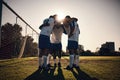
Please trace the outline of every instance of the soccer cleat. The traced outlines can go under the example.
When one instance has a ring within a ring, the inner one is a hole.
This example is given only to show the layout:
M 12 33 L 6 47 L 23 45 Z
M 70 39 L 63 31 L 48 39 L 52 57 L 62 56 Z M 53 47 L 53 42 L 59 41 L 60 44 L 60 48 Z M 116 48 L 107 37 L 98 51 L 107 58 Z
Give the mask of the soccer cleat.
M 74 68 L 79 68 L 79 66 L 75 66 Z
M 58 67 L 61 67 L 61 63 L 59 61 L 58 63 Z
M 51 64 L 46 65 L 49 67 L 52 67 Z
M 73 64 L 73 68 L 74 67 L 77 65 Z
M 73 64 L 74 69 L 75 68 L 79 68 L 80 67 L 75 64 Z
M 47 66 L 42 68 L 45 69 L 43 70 L 49 71 L 50 69 L 51 68 Z
M 68 70 L 73 70 L 73 67 L 70 67 L 69 65 L 65 68 Z
M 38 69 L 40 71 L 44 68 L 41 66 L 39 66 Z

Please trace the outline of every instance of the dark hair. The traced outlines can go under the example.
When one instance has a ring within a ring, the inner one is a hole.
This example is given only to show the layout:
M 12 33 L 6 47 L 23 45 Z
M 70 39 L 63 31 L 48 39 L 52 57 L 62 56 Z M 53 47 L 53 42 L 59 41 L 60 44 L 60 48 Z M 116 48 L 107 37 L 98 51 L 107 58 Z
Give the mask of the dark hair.
M 55 20 L 58 16 L 57 14 L 56 14 L 52 16 L 54 17 Z
M 71 18 L 68 14 L 65 18 Z
M 55 14 L 53 16 L 55 17 L 59 15 Z
M 49 18 L 54 18 L 54 16 L 50 15 Z
M 78 19 L 74 17 L 72 18 L 74 21 L 78 21 Z

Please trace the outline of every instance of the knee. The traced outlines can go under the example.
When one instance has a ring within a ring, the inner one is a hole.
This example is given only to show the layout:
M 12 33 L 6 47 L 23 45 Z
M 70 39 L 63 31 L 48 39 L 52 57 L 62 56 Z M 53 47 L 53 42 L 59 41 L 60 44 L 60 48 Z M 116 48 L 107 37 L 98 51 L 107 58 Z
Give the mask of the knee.
M 61 58 L 61 51 L 62 50 L 58 51 L 58 58 Z
M 38 56 L 41 57 L 42 57 L 42 51 L 43 50 L 39 49 L 39 53 Z
M 42 53 L 39 53 L 39 57 L 42 57 Z
M 70 49 L 69 52 L 70 55 L 73 55 L 74 54 L 74 50 Z
M 49 49 L 45 49 L 44 53 L 46 57 L 47 55 L 48 57 L 49 51 Z
M 77 50 L 74 51 L 75 55 L 79 55 Z

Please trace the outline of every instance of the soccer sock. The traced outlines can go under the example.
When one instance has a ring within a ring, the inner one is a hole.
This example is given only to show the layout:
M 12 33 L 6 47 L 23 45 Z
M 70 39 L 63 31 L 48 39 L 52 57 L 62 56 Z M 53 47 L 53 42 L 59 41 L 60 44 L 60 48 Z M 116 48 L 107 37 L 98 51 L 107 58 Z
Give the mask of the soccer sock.
M 74 63 L 72 64 L 76 64 L 76 55 L 74 55 Z
M 42 66 L 43 61 L 42 63 L 42 57 L 39 57 L 39 66 Z
M 43 56 L 43 66 L 46 67 L 47 65 L 47 56 Z
M 58 63 L 60 63 L 61 59 L 60 57 L 58 60 Z
M 74 55 L 70 55 L 70 62 L 69 66 L 72 67 L 73 67 L 74 59 Z
M 56 59 L 54 59 L 54 65 L 56 63 Z
M 75 59 L 76 65 L 77 66 L 79 66 L 79 55 L 76 55 Z
M 48 54 L 47 59 L 47 64 L 50 64 L 51 54 Z

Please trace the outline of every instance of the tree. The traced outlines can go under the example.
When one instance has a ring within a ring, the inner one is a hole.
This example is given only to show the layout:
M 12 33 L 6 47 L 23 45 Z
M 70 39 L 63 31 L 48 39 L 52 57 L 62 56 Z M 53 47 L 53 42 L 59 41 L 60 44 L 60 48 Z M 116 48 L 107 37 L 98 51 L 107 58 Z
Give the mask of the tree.
M 22 27 L 20 25 L 16 24 L 13 25 L 9 23 L 5 23 L 7 24 L 3 25 L 1 29 L 2 38 L 1 42 L 2 40 L 1 48 L 1 52 L 0 53 L 5 53 L 2 55 L 6 54 L 10 57 L 11 56 L 18 54 L 19 50 L 20 50 L 20 46 L 19 45 L 21 42 L 22 33 L 21 35 Z
M 38 51 L 37 49 L 38 45 L 38 44 L 33 42 L 34 39 L 30 36 L 28 36 L 27 39 L 24 53 L 24 56 L 33 56 L 37 55 Z
M 23 44 L 22 44 L 24 40 L 24 36 L 22 36 L 21 31 L 22 31 L 22 27 L 20 25 L 16 24 L 13 25 L 9 23 L 5 23 L 7 24 L 3 25 L 1 30 L 2 34 L 2 40 L 1 40 L 2 42 L 0 50 L 0 58 L 12 58 L 14 55 L 14 57 L 18 57 L 18 55 L 20 52 L 20 50 Z M 30 36 L 28 36 L 27 39 L 25 46 L 24 52 L 25 56 L 33 56 L 37 55 L 38 51 L 38 49 L 37 51 L 38 44 L 33 42 L 34 39 Z
M 110 50 L 107 48 L 102 48 L 104 47 L 100 48 L 99 55 L 104 55 L 105 56 L 110 55 Z
M 84 52 L 84 46 L 79 44 L 78 47 L 78 51 L 79 55 L 82 55 Z

